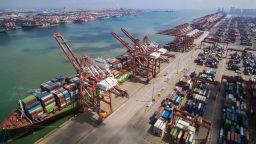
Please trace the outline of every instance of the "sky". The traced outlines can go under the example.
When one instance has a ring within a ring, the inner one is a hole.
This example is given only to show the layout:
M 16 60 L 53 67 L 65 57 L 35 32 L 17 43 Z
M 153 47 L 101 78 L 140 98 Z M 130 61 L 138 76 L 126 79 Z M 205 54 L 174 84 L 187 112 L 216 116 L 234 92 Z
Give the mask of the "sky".
M 229 8 L 232 6 L 242 8 L 256 8 L 256 0 L 0 0 L 1 3 L 0 6 L 1 9 L 6 8 L 65 8 L 63 7 L 70 8 L 88 8 L 92 9 L 107 8 L 128 8 L 151 9 L 215 9 L 220 7 Z

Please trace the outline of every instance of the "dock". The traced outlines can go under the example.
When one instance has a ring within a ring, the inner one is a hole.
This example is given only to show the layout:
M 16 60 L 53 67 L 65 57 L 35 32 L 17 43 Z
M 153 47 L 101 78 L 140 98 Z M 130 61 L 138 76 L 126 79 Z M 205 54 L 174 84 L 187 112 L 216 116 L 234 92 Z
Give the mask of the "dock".
M 211 33 L 218 27 L 219 23 L 218 21 L 209 31 L 204 31 L 202 35 L 195 40 L 193 48 L 189 51 L 185 53 L 175 52 L 175 59 L 170 58 L 170 64 L 164 63 L 161 68 L 161 72 L 147 84 L 137 78 L 132 78 L 121 85 L 122 88 L 127 90 L 130 98 L 121 98 L 119 97 L 113 98 L 113 107 L 114 113 L 105 119 L 102 123 L 98 123 L 96 119 L 94 119 L 93 113 L 87 112 L 76 116 L 35 143 L 37 144 L 52 143 L 58 144 L 67 143 L 91 144 L 112 143 L 120 143 L 124 144 L 137 143 L 143 144 L 152 143 L 156 144 L 161 143 L 167 143 L 159 137 L 152 135 L 152 127 L 149 123 L 149 119 L 154 113 L 162 101 L 171 91 L 175 87 L 175 83 L 184 75 L 190 72 L 194 71 L 198 73 L 204 70 L 212 70 L 213 68 L 206 67 L 197 65 L 194 61 L 199 53 L 203 50 L 199 49 L 199 48 L 202 41 Z M 218 139 L 221 126 L 222 113 L 222 109 L 225 99 L 223 96 L 224 89 L 222 84 L 220 94 L 218 97 L 210 96 L 206 111 L 203 117 L 211 121 L 212 125 L 208 142 L 213 144 L 218 143 Z M 217 69 L 213 69 L 216 71 L 216 81 L 221 82 L 222 75 L 234 76 L 234 72 L 227 70 L 227 58 L 223 58 L 219 63 Z M 196 143 L 200 143 L 200 140 L 203 140 L 204 130 L 200 130 L 196 137 Z M 211 92 L 212 95 L 218 93 L 218 89 L 212 87 Z M 231 44 L 232 48 L 237 49 L 241 49 L 240 45 Z M 243 78 L 248 80 L 251 77 L 242 74 Z M 231 53 L 225 50 L 225 54 L 229 55 Z M 151 101 L 153 97 L 155 101 Z

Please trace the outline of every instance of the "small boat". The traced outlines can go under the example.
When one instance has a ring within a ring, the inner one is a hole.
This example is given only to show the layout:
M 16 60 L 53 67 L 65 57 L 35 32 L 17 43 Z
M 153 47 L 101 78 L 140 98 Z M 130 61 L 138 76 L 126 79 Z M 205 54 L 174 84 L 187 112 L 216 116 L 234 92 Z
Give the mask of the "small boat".
M 2 33 L 6 32 L 6 28 L 2 27 L 0 27 L 0 33 Z

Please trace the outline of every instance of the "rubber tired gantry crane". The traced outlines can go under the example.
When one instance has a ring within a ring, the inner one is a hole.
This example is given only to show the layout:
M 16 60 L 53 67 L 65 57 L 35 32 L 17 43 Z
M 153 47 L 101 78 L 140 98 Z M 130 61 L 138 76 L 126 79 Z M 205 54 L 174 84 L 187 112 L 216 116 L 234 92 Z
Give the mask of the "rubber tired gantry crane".
M 159 73 L 160 73 L 160 53 L 149 51 L 148 48 L 142 45 L 141 42 L 136 39 L 134 39 L 139 46 L 132 47 L 118 35 L 114 32 L 112 32 L 112 34 L 121 44 L 127 48 L 127 51 L 130 56 L 133 57 L 133 61 L 132 64 L 134 67 L 133 72 L 133 76 L 139 76 L 144 77 L 147 79 L 147 83 L 148 82 Z
M 208 120 L 204 119 L 204 118 L 192 115 L 185 111 L 182 111 L 176 108 L 173 109 L 174 117 L 174 121 L 172 121 L 172 124 L 174 124 L 174 123 L 177 119 L 178 118 L 180 117 L 187 120 L 192 122 L 195 127 L 199 128 L 201 126 L 207 129 L 206 138 L 205 136 L 204 143 L 206 144 L 208 140 L 209 135 L 211 130 L 212 123 Z
M 76 57 L 76 56 L 70 48 L 70 47 L 64 39 L 60 33 L 55 33 L 53 36 L 56 40 L 66 56 L 76 71 L 79 76 L 80 83 L 79 84 L 79 90 L 80 98 L 79 100 L 82 106 L 84 111 L 86 111 L 90 109 L 94 111 L 98 114 L 99 118 L 99 120 L 103 120 L 106 117 L 112 113 L 112 106 L 111 93 L 112 93 L 119 96 L 128 96 L 127 92 L 119 87 L 117 81 L 108 70 L 105 69 L 94 64 L 92 59 L 91 58 L 87 56 L 83 56 L 79 58 Z M 109 110 L 107 112 L 102 110 L 100 102 L 104 102 L 105 103 L 109 106 Z
M 204 38 L 200 45 L 200 48 L 199 49 L 203 48 L 201 47 L 206 45 L 204 44 L 206 43 L 210 44 L 214 47 L 216 47 L 216 46 L 218 43 L 221 44 L 219 43 L 226 44 L 225 50 L 226 48 L 227 50 L 228 44 L 228 42 L 219 42 L 217 39 L 213 38 L 205 37 L 207 38 Z
M 224 58 L 227 58 L 228 52 L 231 51 L 231 52 L 234 51 L 244 53 L 251 51 L 256 51 L 255 49 L 249 48 L 245 48 L 242 50 L 240 49 L 228 48 L 226 54 Z

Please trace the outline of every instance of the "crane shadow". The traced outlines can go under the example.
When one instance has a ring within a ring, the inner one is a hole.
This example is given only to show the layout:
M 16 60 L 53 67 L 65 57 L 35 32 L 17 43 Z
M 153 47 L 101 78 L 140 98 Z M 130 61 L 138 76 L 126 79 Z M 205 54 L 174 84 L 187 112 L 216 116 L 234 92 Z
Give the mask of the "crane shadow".
M 147 82 L 142 80 L 142 79 L 138 77 L 135 77 L 131 78 L 127 81 L 135 83 L 147 84 Z

